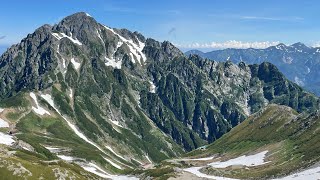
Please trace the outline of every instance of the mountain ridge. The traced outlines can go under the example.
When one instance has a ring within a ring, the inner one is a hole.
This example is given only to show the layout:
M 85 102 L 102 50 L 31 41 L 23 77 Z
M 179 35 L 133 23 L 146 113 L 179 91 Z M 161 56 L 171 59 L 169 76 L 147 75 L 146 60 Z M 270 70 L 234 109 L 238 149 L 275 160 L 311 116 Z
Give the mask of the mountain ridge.
M 184 54 L 189 55 L 194 53 L 203 57 L 219 61 L 223 61 L 230 60 L 235 63 L 243 61 L 249 64 L 261 63 L 265 61 L 270 62 L 276 65 L 280 70 L 282 72 L 291 80 L 303 87 L 319 96 L 320 93 L 318 89 L 319 82 L 317 69 L 320 68 L 318 65 L 320 60 L 320 48 L 316 47 L 309 47 L 300 42 L 287 46 L 283 43 L 263 49 L 255 49 L 251 48 L 247 49 L 238 49 L 230 48 L 222 50 L 215 50 L 210 52 L 204 53 L 196 51 L 189 51 Z

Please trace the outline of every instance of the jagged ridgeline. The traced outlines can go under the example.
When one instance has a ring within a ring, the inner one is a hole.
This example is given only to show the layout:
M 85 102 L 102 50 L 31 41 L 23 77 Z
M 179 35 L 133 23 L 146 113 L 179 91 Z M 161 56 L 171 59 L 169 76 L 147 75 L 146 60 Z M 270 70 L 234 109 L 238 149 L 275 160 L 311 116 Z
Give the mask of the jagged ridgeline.
M 259 65 L 234 64 L 230 62 L 214 62 L 195 56 L 185 57 L 182 52 L 167 41 L 161 43 L 135 32 L 107 27 L 97 22 L 90 16 L 85 13 L 77 13 L 64 19 L 55 26 L 44 25 L 5 52 L 0 59 L 0 106 L 3 110 L 0 114 L 2 118 L 10 123 L 10 129 L 14 129 L 16 138 L 30 145 L 29 151 L 21 150 L 21 158 L 32 155 L 42 159 L 51 160 L 60 157 L 78 163 L 89 161 L 104 167 L 111 173 L 120 173 L 127 169 L 176 156 L 216 140 L 251 114 L 271 103 L 290 106 L 299 112 L 316 109 L 319 105 L 319 99 L 286 79 L 275 66 L 269 63 L 263 63 Z
M 204 53 L 200 51 L 196 50 L 192 50 L 185 53 L 187 55 L 193 54 L 197 54 L 202 57 L 207 58 L 218 61 L 224 61 L 229 60 L 234 63 L 238 63 L 242 61 L 248 64 L 258 64 L 266 61 L 276 65 L 279 69 L 289 80 L 293 81 L 304 88 L 320 96 L 320 75 L 318 70 L 320 67 L 320 47 L 309 47 L 301 43 L 297 43 L 290 45 L 286 45 L 281 43 L 277 45 L 269 47 L 265 49 L 255 49 L 251 48 L 247 49 L 236 49 L 232 48 L 221 50 L 217 50 L 209 52 Z

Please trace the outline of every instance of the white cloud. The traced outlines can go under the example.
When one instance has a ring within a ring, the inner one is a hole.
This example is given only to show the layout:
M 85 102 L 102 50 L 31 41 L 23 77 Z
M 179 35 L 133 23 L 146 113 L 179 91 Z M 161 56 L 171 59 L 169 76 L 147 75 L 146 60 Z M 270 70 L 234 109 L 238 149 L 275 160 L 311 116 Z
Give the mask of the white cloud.
M 205 48 L 220 49 L 233 48 L 242 49 L 251 48 L 262 49 L 277 45 L 281 42 L 277 41 L 271 42 L 270 41 L 258 42 L 245 42 L 233 40 L 228 40 L 230 41 L 220 42 L 202 43 L 183 44 L 176 44 L 174 45 L 180 48 L 196 48 L 200 49 Z
M 240 19 L 253 20 L 262 20 L 277 21 L 301 21 L 305 19 L 301 17 L 269 17 L 253 16 L 241 16 Z
M 320 47 L 320 41 L 316 42 L 315 42 L 310 46 L 314 48 Z

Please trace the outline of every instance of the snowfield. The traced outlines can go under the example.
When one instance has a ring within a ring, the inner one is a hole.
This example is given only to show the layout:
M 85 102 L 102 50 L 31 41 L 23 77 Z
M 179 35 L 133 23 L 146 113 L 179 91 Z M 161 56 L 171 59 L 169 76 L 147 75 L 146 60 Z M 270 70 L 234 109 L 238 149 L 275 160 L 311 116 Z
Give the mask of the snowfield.
M 69 90 L 70 91 L 69 96 L 72 100 L 73 98 L 73 91 L 71 87 Z
M 152 93 L 156 93 L 156 87 L 152 81 L 149 81 L 150 85 L 150 91 L 148 92 Z
M 61 148 L 51 147 L 44 147 L 47 149 L 52 153 L 57 153 L 61 152 Z
M 111 58 L 106 57 L 104 58 L 108 61 L 104 64 L 107 66 L 110 66 L 116 69 L 121 69 L 122 61 L 122 60 L 117 61 L 113 58 L 109 59 Z
M 71 62 L 77 71 L 78 70 L 80 69 L 81 63 L 76 62 L 74 58 L 71 58 Z
M 116 120 L 108 119 L 112 122 L 111 123 L 119 127 L 123 128 L 123 127 L 120 123 L 120 122 Z
M 5 120 L 4 120 L 0 118 L 0 128 L 5 128 L 9 127 L 8 121 L 7 123 Z
M 98 166 L 96 164 L 91 163 L 84 165 L 81 165 L 81 167 L 87 171 L 97 175 L 103 178 L 111 179 L 116 180 L 138 180 L 138 178 L 134 177 L 118 175 L 111 175 L 106 172 Z
M 126 159 L 115 152 L 111 147 L 107 146 L 104 146 L 115 155 L 120 158 L 126 161 L 128 161 Z
M 245 155 L 233 159 L 227 160 L 229 161 L 219 162 L 221 161 L 211 163 L 207 165 L 214 167 L 212 168 L 225 168 L 234 165 L 253 166 L 257 166 L 269 163 L 264 161 L 265 157 L 268 152 L 269 151 L 265 151 L 252 155 L 247 156 Z M 204 178 L 220 180 L 235 180 L 237 179 L 223 177 L 208 175 L 201 172 L 199 170 L 206 166 L 201 166 L 203 167 L 192 167 L 184 169 L 184 171 L 191 173 L 199 177 Z M 212 159 L 214 157 L 209 157 L 207 158 L 201 158 L 198 160 L 203 161 L 204 161 Z M 191 160 L 195 160 L 197 159 L 193 159 Z
M 0 133 L 0 144 L 11 145 L 15 142 L 13 139 L 13 137 L 9 135 L 5 134 L 1 132 Z
M 301 172 L 295 173 L 291 175 L 277 179 L 272 179 L 275 180 L 315 180 L 320 179 L 320 166 L 318 167 L 317 167 L 305 170 Z
M 109 164 L 110 162 L 110 164 L 118 169 L 122 169 L 123 168 L 109 159 L 105 157 L 103 157 Z
M 213 160 L 214 156 L 210 157 L 202 158 L 188 159 L 179 159 L 179 161 L 204 161 Z
M 147 59 L 145 55 L 142 51 L 144 48 L 145 44 L 141 42 L 138 39 L 138 45 L 133 42 L 132 40 L 128 40 L 119 34 L 117 33 L 112 29 L 106 26 L 104 26 L 106 29 L 110 31 L 117 36 L 118 36 L 121 41 L 127 44 L 130 50 L 130 54 L 132 62 L 135 63 L 136 63 L 135 59 L 141 64 L 140 60 L 143 59 L 141 60 L 145 63 Z
M 262 165 L 270 162 L 264 162 L 265 156 L 268 152 L 269 151 L 264 151 L 257 154 L 246 156 L 247 155 L 242 156 L 222 162 L 218 161 L 219 162 L 214 162 L 207 165 L 209 165 L 215 168 L 225 168 L 229 166 L 236 165 L 251 166 L 257 166 Z
M 110 175 L 103 170 L 99 167 L 96 165 L 92 163 L 88 163 L 90 164 L 84 165 L 83 164 L 82 168 L 89 172 L 90 172 L 99 176 L 103 178 L 110 178 Z
M 72 161 L 76 159 L 70 156 L 61 155 L 57 155 L 58 158 L 59 156 L 59 158 L 64 160 L 67 161 Z
M 32 92 L 31 91 L 30 96 L 34 101 L 37 107 L 32 106 L 33 111 L 37 114 L 41 115 L 45 115 L 46 114 L 50 115 L 50 113 L 46 110 L 40 106 L 39 106 L 36 95 L 34 95 L 36 94 Z
M 61 40 L 63 38 L 67 38 L 75 44 L 79 45 L 83 45 L 82 44 L 79 40 L 75 39 L 72 38 L 72 33 L 71 36 L 69 36 L 64 33 L 52 33 L 53 36 L 59 40 Z
M 146 159 L 152 164 L 153 163 L 150 159 L 148 155 L 145 155 Z

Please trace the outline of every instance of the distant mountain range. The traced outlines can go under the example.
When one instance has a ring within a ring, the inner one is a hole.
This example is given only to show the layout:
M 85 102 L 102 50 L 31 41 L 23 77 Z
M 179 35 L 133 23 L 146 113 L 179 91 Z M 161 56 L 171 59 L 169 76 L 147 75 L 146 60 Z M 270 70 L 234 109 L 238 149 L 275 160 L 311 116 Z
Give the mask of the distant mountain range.
M 320 48 L 315 48 L 309 47 L 301 43 L 296 43 L 289 46 L 284 44 L 280 44 L 264 49 L 255 49 L 251 48 L 247 49 L 231 49 L 217 50 L 205 53 L 197 50 L 191 50 L 184 53 L 187 55 L 196 54 L 202 57 L 218 61 L 226 61 L 228 60 L 235 63 L 244 62 L 247 64 L 255 64 L 265 62 L 269 62 L 277 66 L 282 73 L 289 79 L 293 81 L 299 85 L 312 92 L 319 96 L 320 94 Z

